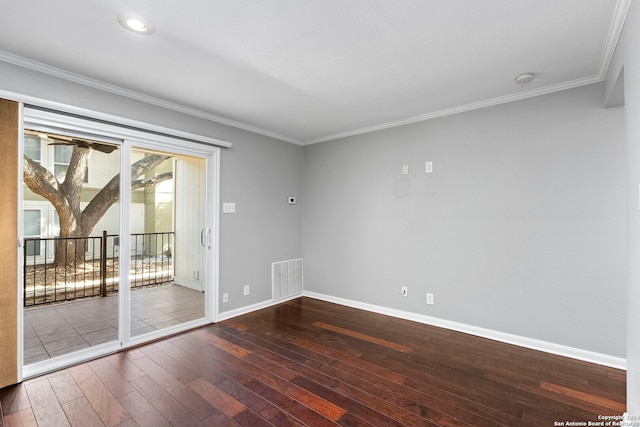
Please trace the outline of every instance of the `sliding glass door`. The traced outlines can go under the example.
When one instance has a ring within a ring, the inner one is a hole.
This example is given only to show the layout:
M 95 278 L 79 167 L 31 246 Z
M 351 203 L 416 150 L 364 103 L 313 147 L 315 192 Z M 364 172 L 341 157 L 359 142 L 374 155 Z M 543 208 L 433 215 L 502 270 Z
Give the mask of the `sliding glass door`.
M 25 113 L 23 148 L 22 232 L 20 237 L 23 243 L 21 289 L 22 334 L 21 347 L 23 375 L 28 377 L 211 322 L 215 317 L 215 301 L 217 254 L 216 225 L 218 148 L 108 124 L 36 110 Z
M 44 130 L 25 129 L 24 133 L 23 198 L 22 222 L 23 230 L 23 360 L 27 365 L 66 355 L 88 348 L 119 340 L 118 299 L 112 296 L 118 291 L 118 260 L 114 242 L 119 239 L 119 205 L 117 201 L 118 187 L 110 188 L 107 184 L 113 179 L 118 180 L 120 169 L 120 150 L 117 144 L 77 137 L 66 132 L 55 133 Z
M 196 321 L 205 317 L 208 274 L 206 260 L 210 236 L 207 217 L 207 158 L 146 148 L 135 148 L 131 150 L 132 173 L 130 225 L 131 239 L 129 280 L 131 292 L 130 333 L 132 338 Z M 144 174 L 137 175 L 139 170 L 145 170 Z

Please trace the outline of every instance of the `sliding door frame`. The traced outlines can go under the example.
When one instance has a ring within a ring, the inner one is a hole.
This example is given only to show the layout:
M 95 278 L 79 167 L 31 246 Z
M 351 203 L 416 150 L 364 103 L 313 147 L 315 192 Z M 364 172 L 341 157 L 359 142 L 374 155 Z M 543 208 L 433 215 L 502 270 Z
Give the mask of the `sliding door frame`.
M 204 318 L 193 320 L 168 328 L 134 337 L 130 336 L 131 292 L 122 292 L 119 296 L 122 309 L 120 313 L 121 339 L 123 348 L 139 345 L 143 343 L 217 321 L 218 313 L 217 294 L 218 296 L 218 251 L 219 243 L 218 236 L 219 220 L 218 216 L 219 196 L 219 148 L 213 147 L 204 147 L 183 142 L 177 146 L 168 141 L 143 141 L 139 139 L 125 139 L 121 159 L 121 189 L 130 188 L 124 185 L 125 176 L 122 172 L 126 170 L 126 182 L 130 182 L 131 156 L 132 149 L 147 149 L 161 152 L 202 158 L 205 162 L 206 178 L 206 227 L 206 243 L 205 272 L 206 282 L 204 287 L 205 299 L 205 314 Z M 120 283 L 127 283 L 128 290 L 128 274 L 130 270 L 130 239 L 122 238 L 121 242 L 120 271 Z M 131 192 L 121 190 L 121 230 L 127 230 L 130 234 L 130 220 Z
M 159 127 L 149 125 L 146 130 L 143 124 L 136 122 L 140 127 L 133 128 L 123 119 L 122 124 L 91 119 L 92 115 L 88 110 L 84 117 L 24 106 L 20 104 L 20 117 L 19 130 L 21 138 L 18 161 L 19 171 L 19 210 L 18 215 L 19 225 L 18 289 L 18 381 L 115 352 L 166 336 L 217 321 L 219 310 L 219 224 L 220 146 L 228 147 L 232 144 L 226 142 L 177 131 L 173 133 L 168 132 L 156 133 Z M 21 216 L 24 194 L 22 181 L 24 145 L 23 139 L 24 129 L 36 125 L 42 130 L 56 131 L 78 136 L 92 137 L 120 146 L 120 233 L 121 238 L 120 265 L 119 319 L 118 340 L 93 346 L 79 351 L 25 366 L 23 362 L 24 349 L 23 296 L 22 286 L 23 280 L 22 229 Z M 207 235 L 205 301 L 205 317 L 155 332 L 131 338 L 130 333 L 130 314 L 131 310 L 129 285 L 130 249 L 130 209 L 131 151 L 133 147 L 152 149 L 203 158 L 206 163 L 206 209 Z M 211 142 L 220 142 L 215 147 Z M 192 137 L 184 140 L 186 134 Z

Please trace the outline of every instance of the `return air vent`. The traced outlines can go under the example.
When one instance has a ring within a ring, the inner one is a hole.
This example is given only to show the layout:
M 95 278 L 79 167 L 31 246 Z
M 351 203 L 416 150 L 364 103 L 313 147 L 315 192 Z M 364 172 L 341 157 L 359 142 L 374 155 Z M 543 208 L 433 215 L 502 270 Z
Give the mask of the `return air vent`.
M 272 263 L 272 278 L 273 300 L 278 300 L 301 294 L 303 290 L 303 258 Z

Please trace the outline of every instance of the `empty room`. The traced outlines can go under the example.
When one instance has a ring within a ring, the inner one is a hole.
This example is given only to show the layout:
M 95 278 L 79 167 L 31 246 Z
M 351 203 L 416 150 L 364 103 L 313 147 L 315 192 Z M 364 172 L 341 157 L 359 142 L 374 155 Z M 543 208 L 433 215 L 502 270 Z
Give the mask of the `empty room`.
M 453 0 L 152 1 L 8 0 L 0 12 L 0 222 L 0 426 L 640 426 L 640 5 L 635 0 Z

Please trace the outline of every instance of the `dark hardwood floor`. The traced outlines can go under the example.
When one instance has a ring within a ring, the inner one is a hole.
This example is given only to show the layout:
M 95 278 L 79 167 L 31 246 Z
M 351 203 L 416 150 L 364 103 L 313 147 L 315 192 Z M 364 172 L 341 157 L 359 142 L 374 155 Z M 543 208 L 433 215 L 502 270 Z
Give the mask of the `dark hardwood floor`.
M 598 415 L 620 415 L 624 412 L 626 372 L 450 331 L 307 298 L 306 297 L 43 376 L 0 390 L 5 426 L 136 426 L 334 426 L 554 426 L 554 422 L 598 421 Z

